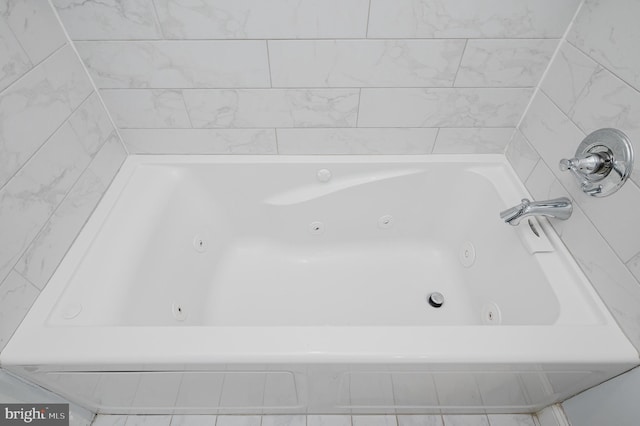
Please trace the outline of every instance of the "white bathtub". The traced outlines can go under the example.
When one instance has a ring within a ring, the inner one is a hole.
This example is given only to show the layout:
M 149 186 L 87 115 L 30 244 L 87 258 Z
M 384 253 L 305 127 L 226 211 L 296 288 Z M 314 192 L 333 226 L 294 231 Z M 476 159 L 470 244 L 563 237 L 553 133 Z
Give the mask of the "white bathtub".
M 1 366 L 91 409 L 106 413 L 350 413 L 534 412 L 638 365 L 638 356 L 547 222 L 531 222 L 541 236 L 536 237 L 525 219 L 519 228 L 503 224 L 497 213 L 528 194 L 502 156 L 457 156 L 306 157 L 144 156 L 130 157 L 42 294 L 0 356 Z M 434 309 L 425 299 L 434 290 L 445 295 L 444 306 Z

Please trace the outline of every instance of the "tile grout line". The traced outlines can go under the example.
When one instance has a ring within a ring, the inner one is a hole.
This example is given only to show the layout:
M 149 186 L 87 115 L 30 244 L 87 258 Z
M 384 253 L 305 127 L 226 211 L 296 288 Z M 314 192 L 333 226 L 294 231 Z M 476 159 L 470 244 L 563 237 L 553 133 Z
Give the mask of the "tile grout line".
M 278 132 L 278 128 L 273 128 L 274 133 L 275 137 L 276 149 L 276 155 L 281 155 L 281 151 L 279 143 Z
M 433 154 L 435 152 L 436 148 L 436 146 L 438 143 L 439 134 L 441 129 L 442 128 L 438 127 L 436 133 L 434 140 L 434 142 L 431 150 L 429 154 Z
M 8 90 L 13 88 L 13 86 L 18 84 L 22 80 L 37 69 L 44 65 L 47 61 L 55 55 L 65 47 L 69 44 L 65 42 L 65 43 L 57 48 L 38 63 L 34 65 L 28 70 L 19 77 L 8 86 L 1 90 L 0 91 L 0 97 L 2 97 Z
M 26 317 L 29 311 L 40 295 L 41 291 L 40 289 L 36 287 L 33 283 L 12 267 L 7 276 L 3 278 L 0 282 L 0 287 L 6 282 L 6 278 L 10 275 L 12 271 L 17 274 L 22 278 L 30 285 L 35 288 L 37 293 L 34 299 L 32 300 L 23 316 L 20 320 L 18 324 L 13 330 L 10 334 L 8 338 L 3 346 L 0 346 L 0 350 L 4 349 L 4 345 L 11 339 L 22 323 Z
M 185 108 L 185 112 L 187 116 L 189 122 L 190 128 L 186 128 L 189 129 L 194 129 L 193 122 L 191 116 L 191 114 L 182 90 L 180 90 L 180 96 L 183 102 L 183 104 Z M 124 139 L 123 142 L 124 144 Z
M 155 2 L 155 0 L 151 0 L 151 5 L 153 10 L 154 22 L 157 26 L 158 30 L 160 33 L 161 40 L 166 40 L 165 34 L 160 21 L 159 16 Z
M 187 132 L 192 131 L 208 131 L 239 132 L 245 130 L 267 130 L 275 128 L 286 130 L 292 129 L 301 130 L 324 130 L 328 131 L 333 130 L 350 130 L 381 129 L 394 129 L 398 130 L 409 129 L 413 130 L 428 129 L 447 129 L 470 130 L 513 130 L 512 126 L 488 126 L 480 127 L 448 126 L 444 125 L 440 126 L 366 126 L 359 127 L 351 126 L 347 127 L 343 126 L 335 127 L 331 126 L 301 127 L 290 127 L 267 125 L 269 126 L 245 127 L 196 127 L 192 128 L 186 127 L 163 128 L 157 127 L 124 127 L 119 130 L 126 131 L 183 131 Z
M 452 81 L 452 85 L 449 87 L 453 88 L 457 88 L 456 83 L 460 70 L 463 59 L 468 45 L 469 39 L 466 39 L 465 42 L 456 70 L 456 72 Z
M 477 90 L 495 90 L 499 91 L 506 90 L 512 91 L 530 89 L 535 89 L 535 86 L 461 86 L 457 87 L 449 86 L 375 86 L 371 85 L 365 86 L 314 86 L 309 85 L 305 86 L 273 86 L 275 87 L 241 86 L 191 87 L 176 87 L 176 86 L 162 87 L 103 87 L 99 89 L 103 91 L 143 91 L 164 90 L 168 91 L 173 90 L 196 91 L 274 91 L 301 90 L 319 90 L 328 91 L 365 89 L 372 90 L 422 90 L 426 89 L 433 90 L 464 90 L 468 89 Z
M 526 183 L 530 178 L 538 165 L 539 165 L 540 161 L 542 161 L 542 157 L 540 155 L 531 169 L 527 174 L 527 175 L 522 182 L 526 189 Z M 528 141 L 526 142 L 530 144 Z M 546 163 L 544 163 L 545 165 L 546 167 Z M 555 179 L 555 174 L 554 177 Z
M 84 98 L 69 114 L 44 140 L 40 145 L 23 163 L 7 180 L 7 181 L 0 186 L 0 191 L 4 190 L 8 185 L 33 159 L 47 144 L 50 140 L 62 127 L 68 123 L 70 119 L 85 103 L 93 94 L 93 90 L 89 95 Z
M 168 43 L 201 42 L 252 42 L 268 40 L 279 41 L 297 41 L 304 42 L 327 41 L 403 41 L 403 40 L 432 42 L 436 43 L 440 41 L 462 40 L 503 41 L 505 40 L 524 41 L 558 40 L 562 36 L 544 37 L 467 37 L 391 37 L 333 37 L 328 36 L 311 38 L 307 37 L 302 38 L 282 37 L 244 38 L 166 38 L 162 39 L 142 38 L 130 38 L 106 39 L 102 38 L 88 39 L 77 38 L 72 40 L 75 42 L 84 43 L 98 43 L 102 44 L 113 43 Z
M 267 63 L 269 71 L 269 80 L 270 88 L 273 88 L 272 70 L 271 66 L 270 55 L 269 44 L 269 40 L 265 40 L 266 49 L 267 57 Z
M 635 91 L 635 92 L 640 94 L 640 88 L 636 88 L 633 84 L 630 83 L 608 67 L 597 60 L 577 46 L 569 40 L 566 40 L 566 43 L 576 49 L 581 53 L 591 60 L 596 64 L 611 74 L 616 78 Z
M 100 148 L 96 152 L 96 153 L 78 175 L 75 181 L 70 186 L 60 201 L 55 207 L 47 219 L 39 229 L 34 237 L 29 242 L 25 248 L 17 258 L 16 261 L 11 268 L 17 272 L 41 291 L 45 288 L 48 282 L 52 278 L 53 274 L 48 278 L 42 289 L 41 289 L 26 276 L 16 269 L 16 267 L 22 258 L 27 252 L 31 246 L 31 245 L 43 232 L 45 228 L 51 221 L 66 200 L 68 199 L 69 195 L 93 163 L 100 152 L 108 140 L 110 136 L 114 134 L 114 131 L 111 131 L 100 144 Z M 91 210 L 91 212 L 83 222 L 81 229 L 86 225 L 97 205 L 110 185 L 110 184 L 105 187 L 105 191 L 100 196 L 98 202 Z M 57 269 L 64 258 L 79 235 L 79 231 L 65 251 L 64 254 L 54 269 L 53 272 Z
M 23 44 L 20 40 L 15 32 L 7 20 L 1 17 L 0 18 L 3 21 L 11 34 L 14 38 L 18 44 L 18 45 L 25 55 L 25 56 L 28 60 L 29 64 L 32 67 L 24 73 L 23 74 L 23 75 L 31 69 L 35 67 L 36 66 L 30 56 L 27 52 Z M 17 78 L 19 79 L 22 77 L 20 76 Z
M 371 13 L 371 6 L 372 0 L 369 0 L 368 6 L 367 19 L 365 33 L 365 39 L 368 39 L 369 37 L 369 28 Z
M 528 103 L 515 127 L 519 129 L 531 106 L 534 99 L 540 91 L 542 83 L 545 79 L 552 65 L 559 54 L 562 44 L 566 39 L 586 0 L 581 0 L 573 16 L 563 34 L 558 40 L 558 44 L 553 54 L 552 54 L 546 67 L 533 91 Z
M 57 10 L 52 2 L 54 0 L 47 0 L 47 1 L 53 12 L 55 17 L 66 38 L 69 45 L 74 52 L 77 59 L 80 63 L 102 106 L 117 134 L 124 149 L 126 154 L 129 155 L 129 152 L 119 131 L 119 129 L 109 111 L 101 95 L 99 90 L 92 77 L 86 65 L 82 59 L 74 43 L 71 39 L 67 31 L 62 22 Z
M 361 107 L 361 100 L 362 88 L 360 88 L 358 92 L 358 102 L 356 112 L 356 122 L 354 128 L 360 128 L 359 126 L 359 122 Z

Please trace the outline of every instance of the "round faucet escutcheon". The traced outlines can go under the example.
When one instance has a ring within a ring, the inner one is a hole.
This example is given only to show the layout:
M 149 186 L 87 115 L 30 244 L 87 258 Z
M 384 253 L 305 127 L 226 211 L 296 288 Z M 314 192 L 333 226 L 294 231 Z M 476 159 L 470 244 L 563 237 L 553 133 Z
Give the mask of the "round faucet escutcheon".
M 441 293 L 437 292 L 434 292 L 430 294 L 428 298 L 428 302 L 432 307 L 439 308 L 443 305 L 444 301 L 444 297 Z

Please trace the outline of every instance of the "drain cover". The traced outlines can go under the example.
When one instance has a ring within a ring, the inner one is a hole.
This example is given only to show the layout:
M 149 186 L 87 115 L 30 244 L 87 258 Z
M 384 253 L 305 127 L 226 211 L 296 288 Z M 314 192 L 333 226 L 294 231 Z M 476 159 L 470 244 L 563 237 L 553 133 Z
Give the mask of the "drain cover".
M 428 302 L 432 307 L 439 308 L 443 305 L 444 301 L 444 297 L 441 293 L 437 292 L 432 292 L 428 297 Z

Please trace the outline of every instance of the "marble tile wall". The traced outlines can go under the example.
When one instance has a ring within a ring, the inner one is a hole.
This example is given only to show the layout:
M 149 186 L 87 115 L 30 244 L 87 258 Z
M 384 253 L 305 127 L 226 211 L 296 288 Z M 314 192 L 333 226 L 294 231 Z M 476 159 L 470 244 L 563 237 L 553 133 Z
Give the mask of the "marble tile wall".
M 111 2 L 92 0 L 52 0 L 60 16 L 98 87 L 130 153 L 403 154 L 442 152 L 502 152 L 560 40 L 581 0 L 348 0 L 200 0 L 134 0 Z
M 87 73 L 66 36 L 50 4 L 41 0 L 0 1 L 0 351 L 4 347 L 30 307 L 44 287 L 111 181 L 126 156 L 126 151 Z M 0 380 L 2 385 L 15 382 Z
M 640 30 L 633 20 L 640 12 L 640 3 L 635 0 L 619 0 L 612 2 L 586 0 L 569 31 L 507 149 L 507 156 L 533 196 L 542 199 L 559 196 L 568 196 L 574 200 L 574 214 L 568 221 L 551 221 L 565 243 L 632 343 L 640 350 L 640 225 L 640 169 L 637 158 L 640 148 L 640 58 L 637 53 Z M 615 127 L 628 134 L 634 146 L 636 161 L 631 178 L 619 192 L 606 198 L 592 198 L 581 192 L 574 177 L 559 170 L 558 163 L 561 158 L 572 157 L 581 140 L 589 133 L 603 127 Z M 637 424 L 638 405 L 618 395 L 640 392 L 640 377 L 636 370 L 568 400 L 564 403 L 570 421 L 580 425 L 619 424 Z

